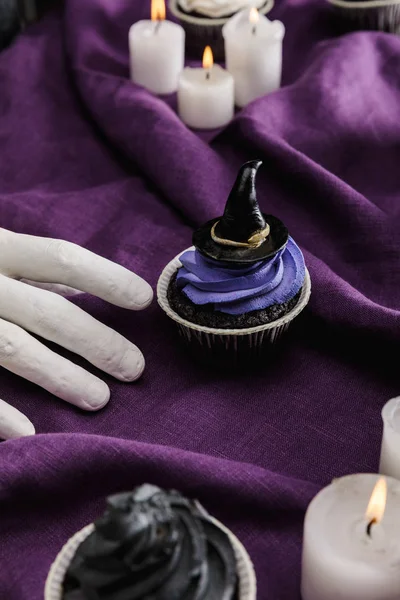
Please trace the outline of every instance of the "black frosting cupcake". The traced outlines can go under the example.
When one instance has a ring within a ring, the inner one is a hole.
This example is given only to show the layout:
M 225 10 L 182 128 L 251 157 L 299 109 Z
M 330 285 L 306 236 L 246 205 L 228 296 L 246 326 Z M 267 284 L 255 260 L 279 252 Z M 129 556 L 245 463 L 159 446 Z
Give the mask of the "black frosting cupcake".
M 185 498 L 175 491 L 164 491 L 152 485 L 144 485 L 131 492 L 108 497 L 105 515 L 95 522 L 93 532 L 79 545 L 66 572 L 63 584 L 63 600 L 238 600 L 238 580 L 235 553 L 229 536 L 214 523 L 200 505 Z

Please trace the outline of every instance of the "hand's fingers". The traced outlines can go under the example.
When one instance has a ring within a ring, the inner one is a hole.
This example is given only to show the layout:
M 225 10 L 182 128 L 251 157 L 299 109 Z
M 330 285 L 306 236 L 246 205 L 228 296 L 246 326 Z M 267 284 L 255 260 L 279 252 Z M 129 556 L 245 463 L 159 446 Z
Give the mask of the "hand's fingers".
M 55 293 L 64 297 L 70 297 L 82 294 L 82 291 L 65 285 L 54 283 L 47 283 L 39 282 L 22 278 L 20 281 L 34 287 L 45 290 Z
M 98 368 L 123 381 L 134 381 L 143 373 L 145 363 L 143 356 L 139 349 L 125 338 L 110 328 L 101 323 L 64 298 L 53 293 L 29 286 L 21 282 L 0 275 L 0 307 L 1 317 L 20 326 L 25 329 L 60 345 L 82 356 Z
M 56 396 L 83 409 L 92 411 L 100 409 L 108 402 L 110 395 L 109 387 L 102 381 L 76 365 L 54 353 L 22 329 L 16 325 L 0 319 L 0 366 L 44 388 Z
M 141 278 L 127 269 L 74 244 L 64 241 L 18 234 L 0 228 L 0 272 L 12 277 L 23 278 L 46 283 L 60 283 L 95 295 L 118 306 L 134 310 L 140 310 L 147 307 L 151 303 L 153 292 L 149 284 Z
M 35 428 L 28 418 L 15 408 L 0 399 L 0 439 L 4 439 L 4 440 L 33 435 L 35 434 Z

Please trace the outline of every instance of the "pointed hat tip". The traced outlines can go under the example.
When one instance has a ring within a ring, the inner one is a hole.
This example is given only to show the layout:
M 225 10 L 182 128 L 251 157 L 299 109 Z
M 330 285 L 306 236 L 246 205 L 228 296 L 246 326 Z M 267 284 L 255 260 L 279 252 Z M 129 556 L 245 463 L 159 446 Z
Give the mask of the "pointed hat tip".
M 258 159 L 248 161 L 242 165 L 239 171 L 238 175 L 239 179 L 240 177 L 243 173 L 244 172 L 248 170 L 254 171 L 254 175 L 258 170 L 261 165 L 262 165 L 262 161 Z
M 238 172 L 235 182 L 226 202 L 225 209 L 223 215 L 208 222 L 194 232 L 193 243 L 197 250 L 203 255 L 211 259 L 222 262 L 242 264 L 242 263 L 251 264 L 272 257 L 281 249 L 285 247 L 288 239 L 288 230 L 280 220 L 273 216 L 262 213 L 257 200 L 255 184 L 257 171 L 262 164 L 262 160 L 254 159 L 242 164 Z
M 259 159 L 255 159 L 248 161 L 242 165 L 242 168 L 248 167 L 256 169 L 256 170 L 261 166 L 263 161 Z
M 258 204 L 256 195 L 255 182 L 256 174 L 259 167 L 263 162 L 259 160 L 253 160 L 247 162 L 240 167 L 237 177 L 226 203 L 224 213 L 218 225 L 219 232 L 222 233 L 220 237 L 237 242 L 247 243 L 250 237 L 256 233 L 264 229 L 266 225 Z

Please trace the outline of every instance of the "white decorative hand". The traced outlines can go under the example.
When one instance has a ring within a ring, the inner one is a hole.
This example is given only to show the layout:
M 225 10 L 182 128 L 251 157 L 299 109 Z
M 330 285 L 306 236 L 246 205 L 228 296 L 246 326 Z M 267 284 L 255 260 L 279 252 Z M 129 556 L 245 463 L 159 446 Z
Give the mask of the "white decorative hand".
M 122 381 L 134 381 L 142 374 L 145 364 L 143 356 L 138 348 L 115 331 L 104 325 L 52 290 L 62 286 L 68 286 L 97 296 L 115 305 L 132 310 L 142 310 L 152 302 L 153 293 L 149 284 L 125 268 L 69 242 L 18 234 L 0 228 L 0 366 L 41 386 L 56 396 L 85 410 L 95 411 L 101 408 L 109 401 L 110 391 L 105 382 L 49 349 L 28 333 L 32 333 L 57 344 L 83 357 L 100 369 Z M 24 415 L 4 402 L 0 400 L 0 438 L 6 439 L 34 433 L 34 427 Z

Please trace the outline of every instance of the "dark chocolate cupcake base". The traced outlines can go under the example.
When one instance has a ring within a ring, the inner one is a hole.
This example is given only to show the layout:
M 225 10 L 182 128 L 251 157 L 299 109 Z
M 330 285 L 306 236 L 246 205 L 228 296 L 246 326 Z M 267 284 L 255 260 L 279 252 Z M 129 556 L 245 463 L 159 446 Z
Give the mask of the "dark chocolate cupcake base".
M 400 34 L 400 3 L 392 3 L 388 0 L 387 5 L 374 6 L 372 1 L 370 6 L 366 6 L 364 1 L 361 4 L 356 0 L 328 0 L 335 10 L 338 17 L 346 30 L 375 30 L 398 34 Z
M 242 329 L 256 327 L 270 323 L 279 319 L 292 310 L 297 303 L 301 294 L 301 290 L 292 299 L 285 303 L 272 305 L 268 308 L 254 311 L 240 315 L 232 315 L 216 311 L 211 304 L 200 306 L 195 304 L 182 292 L 177 283 L 177 272 L 170 280 L 167 295 L 171 308 L 184 319 L 201 326 L 219 329 Z
M 180 260 L 181 253 L 167 264 L 160 276 L 157 286 L 157 296 L 159 305 L 175 324 L 187 349 L 197 361 L 219 368 L 238 369 L 250 370 L 257 365 L 265 365 L 277 351 L 277 347 L 289 328 L 291 324 L 307 305 L 311 294 L 311 282 L 309 273 L 306 268 L 305 281 L 298 297 L 293 299 L 294 307 L 285 306 L 286 314 L 270 322 L 255 326 L 244 325 L 240 328 L 232 328 L 212 327 L 208 318 L 207 325 L 202 325 L 180 315 L 171 303 L 177 301 L 176 292 L 171 281 L 175 280 L 178 269 L 182 267 Z M 249 313 L 253 319 L 254 314 Z

